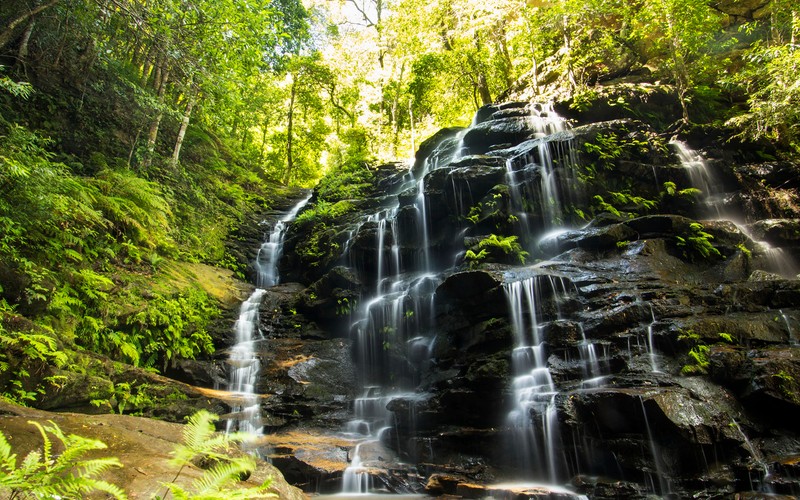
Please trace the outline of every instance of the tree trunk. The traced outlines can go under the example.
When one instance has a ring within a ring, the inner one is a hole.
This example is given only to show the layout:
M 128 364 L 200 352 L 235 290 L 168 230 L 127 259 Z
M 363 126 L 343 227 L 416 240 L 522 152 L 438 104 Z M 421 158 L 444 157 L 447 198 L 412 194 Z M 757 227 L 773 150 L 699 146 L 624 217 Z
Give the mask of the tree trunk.
M 263 165 L 263 161 L 265 153 L 266 147 L 266 142 L 268 127 L 268 122 L 266 119 L 262 125 L 262 139 L 261 137 L 262 142 L 260 150 L 259 158 L 258 163 L 259 165 Z
M 409 100 L 408 108 L 410 125 L 411 141 L 411 158 L 415 155 L 416 151 L 415 136 L 415 127 L 413 109 L 413 104 Z
M 482 105 L 487 105 L 492 103 L 492 98 L 485 75 L 482 71 L 478 73 L 477 87 L 481 100 Z
M 672 13 L 666 5 L 661 3 L 667 24 L 670 43 L 671 54 L 670 54 L 673 64 L 673 76 L 675 80 L 676 91 L 682 111 L 682 121 L 685 125 L 689 123 L 689 116 L 688 105 L 686 97 L 691 83 L 685 60 L 683 56 L 681 40 L 677 34 Z
M 29 43 L 35 24 L 35 19 L 32 19 L 26 28 L 22 36 L 19 47 L 18 52 L 18 61 L 24 65 L 29 53 Z
M 568 27 L 568 20 L 567 16 L 564 16 L 563 21 L 563 48 L 564 48 L 567 65 L 567 75 L 573 92 L 577 87 L 577 82 L 575 78 L 574 70 L 572 62 L 571 49 L 571 39 L 570 34 L 567 29 Z
M 148 133 L 147 142 L 147 148 L 146 155 L 143 161 L 143 166 L 147 167 L 151 164 L 155 149 L 158 133 L 163 116 L 163 98 L 170 72 L 169 67 L 164 67 L 167 63 L 162 61 L 158 66 L 159 70 L 158 72 L 159 78 L 153 81 L 153 85 L 157 95 L 159 107 L 156 116 L 151 123 Z
M 293 168 L 293 154 L 292 150 L 293 144 L 293 121 L 294 107 L 296 95 L 296 77 L 293 77 L 290 94 L 290 99 L 289 108 L 287 116 L 287 166 L 283 181 L 285 185 L 288 185 L 290 181 Z
M 127 160 L 127 168 L 130 169 L 134 153 L 142 130 L 140 129 L 139 129 L 133 141 L 132 142 L 131 146 Z
M 512 87 L 513 81 L 512 76 L 514 72 L 514 67 L 508 47 L 506 30 L 505 29 L 501 22 L 499 22 L 498 30 L 499 34 L 498 47 L 498 52 L 501 54 L 503 63 L 503 74 L 506 86 L 508 88 Z
M 160 60 L 156 65 L 154 69 L 154 75 L 153 88 L 158 94 L 162 86 L 161 82 L 163 78 L 165 69 L 165 64 Z
M 13 41 L 15 32 L 18 27 L 40 12 L 56 4 L 60 0 L 50 0 L 50 1 L 20 14 L 17 18 L 11 20 L 5 29 L 0 35 L 0 49 L 2 49 L 12 41 Z
M 190 90 L 190 95 L 185 110 L 184 114 L 177 137 L 172 157 L 170 161 L 170 167 L 174 169 L 176 168 L 178 163 L 181 147 L 190 121 L 191 115 L 197 96 L 195 91 Z

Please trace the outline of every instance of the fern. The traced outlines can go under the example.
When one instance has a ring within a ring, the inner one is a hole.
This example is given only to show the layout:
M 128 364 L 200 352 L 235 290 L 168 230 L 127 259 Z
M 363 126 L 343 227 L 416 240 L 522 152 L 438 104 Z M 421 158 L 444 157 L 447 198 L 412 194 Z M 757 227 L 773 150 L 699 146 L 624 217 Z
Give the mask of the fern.
M 612 214 L 617 217 L 621 217 L 620 212 L 612 205 L 606 202 L 603 197 L 599 195 L 595 195 L 593 198 L 593 202 L 600 212 L 608 212 Z
M 241 441 L 241 435 L 235 434 L 217 434 L 213 424 L 219 417 L 207 411 L 202 410 L 189 417 L 188 423 L 184 428 L 182 435 L 182 443 L 175 448 L 171 462 L 177 465 L 186 465 L 196 458 L 201 457 L 220 460 L 228 456 L 220 451 L 227 451 L 234 442 Z
M 7 331 L 3 324 L 4 316 L 14 317 L 12 313 L 0 309 L 0 376 L 4 376 L 8 383 L 2 395 L 18 404 L 23 405 L 35 400 L 38 394 L 44 391 L 43 386 L 30 387 L 28 380 L 30 376 L 28 369 L 31 365 L 31 361 L 39 361 L 58 367 L 63 366 L 67 361 L 67 354 L 59 348 L 57 341 L 49 334 L 26 331 Z M 0 301 L 1 307 L 6 301 Z
M 96 204 L 118 232 L 126 235 L 136 243 L 152 248 L 168 242 L 167 232 L 172 214 L 169 204 L 157 184 L 138 177 L 129 172 L 106 169 L 98 173 L 92 182 L 98 193 Z
M 529 254 L 528 252 L 523 250 L 518 240 L 518 236 L 511 236 L 505 237 L 492 234 L 479 242 L 477 246 L 480 250 L 497 248 L 507 255 L 515 255 L 521 264 L 524 264 Z
M 37 422 L 28 421 L 39 430 L 43 441 L 41 450 L 35 450 L 29 453 L 17 467 L 17 461 L 5 436 L 0 431 L 0 491 L 8 494 L 10 498 L 30 499 L 45 498 L 80 499 L 93 492 L 102 492 L 119 500 L 123 500 L 128 497 L 120 487 L 96 477 L 113 468 L 123 466 L 116 457 L 107 457 L 84 460 L 82 458 L 87 452 L 107 448 L 103 442 L 75 435 L 65 435 L 58 425 L 51 421 L 44 425 Z M 58 440 L 63 451 L 55 455 L 50 434 Z
M 240 457 L 226 462 L 218 463 L 212 468 L 208 470 L 199 478 L 192 482 L 190 489 L 185 489 L 174 483 L 166 485 L 173 496 L 176 500 L 243 500 L 261 498 L 274 498 L 278 496 L 268 491 L 272 483 L 271 479 L 255 487 L 236 489 L 231 489 L 231 484 L 239 481 L 242 476 L 247 475 L 255 469 L 255 459 L 251 457 Z
M 256 460 L 250 456 L 232 458 L 228 453 L 232 444 L 242 440 L 243 434 L 221 434 L 215 433 L 213 422 L 217 420 L 217 416 L 202 409 L 190 417 L 183 431 L 183 443 L 176 446 L 171 462 L 181 466 L 172 482 L 163 484 L 176 500 L 216 500 L 266 498 L 272 498 L 277 496 L 267 491 L 271 485 L 271 478 L 255 488 L 231 489 L 232 484 L 239 481 L 241 477 L 249 475 L 256 467 Z M 185 466 L 198 459 L 215 464 L 211 468 L 205 471 L 201 477 L 192 482 L 189 491 L 175 483 Z
M 714 237 L 709 233 L 705 232 L 701 223 L 694 222 L 689 225 L 689 232 L 684 232 L 682 236 L 675 236 L 677 246 L 683 249 L 683 256 L 690 261 L 695 262 L 699 256 L 700 260 L 712 261 L 723 257 L 718 249 L 714 247 L 711 241 Z

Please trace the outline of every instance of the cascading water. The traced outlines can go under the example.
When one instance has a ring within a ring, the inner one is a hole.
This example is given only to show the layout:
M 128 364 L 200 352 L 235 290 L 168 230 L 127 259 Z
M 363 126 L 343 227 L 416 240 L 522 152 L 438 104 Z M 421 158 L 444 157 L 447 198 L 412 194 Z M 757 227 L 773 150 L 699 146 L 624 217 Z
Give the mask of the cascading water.
M 414 241 L 408 243 L 416 249 L 406 263 L 401 256 L 401 228 L 397 219 L 399 203 L 393 201 L 390 206 L 367 218 L 366 222 L 371 222 L 377 225 L 375 267 L 375 294 L 370 297 L 362 297 L 351 328 L 351 336 L 356 346 L 356 365 L 359 369 L 358 377 L 363 394 L 354 401 L 354 418 L 347 426 L 347 435 L 359 441 L 351 452 L 350 463 L 343 473 L 343 493 L 368 493 L 372 488 L 369 472 L 370 463 L 361 456 L 364 445 L 380 445 L 380 435 L 392 425 L 392 416 L 387 407 L 393 399 L 419 397 L 410 392 L 416 384 L 414 380 L 415 363 L 425 363 L 433 338 L 433 294 L 441 279 L 433 269 L 430 254 L 430 234 L 425 193 L 424 177 L 429 171 L 446 166 L 459 155 L 458 135 L 435 150 L 427 160 L 417 178 L 408 175 L 392 195 L 396 197 L 403 192 L 415 190 L 413 230 L 405 233 L 412 233 Z M 386 255 L 387 232 L 391 242 L 390 255 Z M 354 268 L 362 268 L 359 262 L 350 262 Z M 356 237 L 363 224 L 351 237 Z M 352 248 L 348 241 L 346 248 Z
M 754 447 L 742 428 L 734 419 L 731 424 L 731 426 L 736 429 L 742 438 L 746 450 L 749 454 L 752 460 L 756 463 L 758 467 L 763 473 L 762 477 L 754 481 L 752 477 L 750 478 L 751 484 L 751 488 L 756 489 L 768 494 L 772 494 L 770 482 L 772 478 L 772 472 L 769 466 L 759 451 Z M 754 487 L 760 484 L 760 487 L 756 488 Z
M 658 446 L 653 436 L 643 397 L 639 396 L 639 400 L 643 416 L 646 432 L 650 446 L 650 453 L 655 470 L 648 474 L 649 478 L 650 486 L 651 491 L 658 493 L 664 496 L 670 495 L 671 489 L 669 479 L 665 474 L 661 456 Z M 653 472 L 656 477 L 653 479 Z M 658 486 L 655 485 L 657 480 Z
M 251 295 L 241 306 L 240 314 L 234 326 L 236 344 L 231 348 L 227 362 L 230 368 L 228 391 L 237 395 L 237 400 L 232 409 L 235 417 L 227 421 L 226 432 L 240 431 L 249 435 L 260 434 L 262 429 L 258 396 L 254 391 L 254 386 L 260 367 L 260 362 L 255 352 L 254 345 L 256 334 L 261 337 L 258 330 L 259 316 L 258 312 L 265 290 L 258 288 Z
M 428 362 L 435 342 L 434 293 L 444 271 L 431 251 L 439 243 L 432 222 L 426 183 L 432 176 L 444 181 L 439 188 L 452 190 L 452 204 L 462 218 L 473 201 L 467 176 L 456 179 L 460 166 L 476 160 L 461 155 L 469 151 L 462 133 L 442 141 L 424 161 L 414 175 L 407 175 L 379 210 L 356 224 L 344 246 L 343 261 L 371 280 L 352 315 L 351 332 L 361 394 L 353 403 L 353 419 L 348 423 L 346 435 L 355 441 L 349 455 L 350 463 L 343 473 L 342 492 L 359 495 L 380 489 L 372 480 L 377 470 L 388 465 L 377 460 L 376 447 L 382 446 L 381 436 L 389 436 L 398 411 L 415 411 L 413 402 L 426 398 L 425 394 L 414 393 L 421 367 Z M 561 392 L 554 382 L 548 364 L 549 348 L 541 335 L 543 327 L 560 320 L 558 305 L 578 292 L 569 280 L 544 273 L 529 278 L 508 282 L 504 287 L 515 343 L 512 354 L 513 402 L 507 417 L 510 438 L 524 479 L 559 483 L 568 477 L 575 458 L 566 455 L 559 426 L 557 404 Z M 577 153 L 573 150 L 571 133 L 565 129 L 565 123 L 549 106 L 530 107 L 528 120 L 532 138 L 498 154 L 506 158 L 506 181 L 509 186 L 509 212 L 519 218 L 514 227 L 530 249 L 544 233 L 564 225 L 567 206 L 580 196 L 574 175 Z M 608 355 L 598 356 L 598 344 L 589 340 L 579 324 L 581 338 L 570 347 L 580 358 L 583 381 L 564 390 L 595 390 L 604 384 L 603 366 Z M 375 231 L 376 254 L 367 259 L 353 252 L 353 241 L 364 236 L 363 231 Z M 541 305 L 556 306 L 554 317 L 548 317 Z M 454 164 L 443 177 L 433 173 Z M 413 426 L 415 415 L 408 415 L 407 421 Z M 392 198 L 407 200 L 404 207 Z M 401 400 L 411 403 L 404 406 L 396 403 Z
M 608 356 L 605 350 L 605 346 L 602 346 L 604 352 L 602 356 L 597 355 L 598 346 L 587 338 L 582 324 L 577 324 L 581 334 L 581 340 L 578 346 L 584 378 L 581 385 L 583 387 L 596 387 L 602 384 L 604 380 L 603 370 L 601 360 L 606 360 Z
M 613 123 L 567 130 L 555 114 L 523 104 L 515 103 L 483 108 L 470 129 L 458 135 L 447 129 L 421 148 L 417 164 L 406 173 L 387 165 L 376 168 L 375 182 L 354 210 L 324 229 L 341 255 L 327 254 L 324 261 L 300 259 L 321 267 L 308 273 L 313 293 L 327 294 L 329 284 L 338 289 L 311 305 L 302 294 L 301 314 L 314 318 L 354 363 L 342 367 L 342 390 L 333 411 L 323 406 L 313 419 L 325 434 L 335 425 L 335 443 L 313 451 L 313 458 L 295 451 L 287 470 L 295 469 L 298 460 L 316 468 L 316 456 L 325 459 L 324 481 L 301 483 L 311 491 L 326 492 L 337 487 L 344 494 L 401 494 L 425 490 L 431 494 L 507 497 L 537 490 L 575 496 L 570 488 L 598 497 L 612 491 L 617 497 L 681 496 L 695 486 L 716 493 L 715 463 L 740 441 L 720 417 L 729 410 L 702 407 L 722 392 L 706 379 L 676 378 L 680 345 L 668 342 L 679 328 L 694 326 L 694 310 L 719 310 L 728 296 L 738 300 L 740 290 L 734 282 L 713 292 L 695 275 L 670 275 L 693 265 L 673 253 L 675 240 L 666 223 L 685 219 L 662 213 L 618 218 L 603 214 L 581 229 L 569 227 L 583 209 L 588 217 L 597 213 L 590 196 L 628 187 L 612 175 L 621 172 L 644 176 L 650 190 L 648 163 L 635 154 L 596 176 L 585 175 L 594 165 L 576 163 L 594 158 L 585 145 L 594 141 L 599 131 L 625 134 L 638 125 Z M 513 267 L 516 255 L 500 254 L 513 236 L 536 258 L 553 258 L 533 266 Z M 647 156 L 656 172 L 676 181 L 690 176 L 655 156 Z M 791 337 L 796 326 L 796 311 L 787 311 L 785 327 Z M 735 234 L 730 225 L 705 224 L 710 232 Z M 332 298 L 349 297 L 348 310 L 333 310 Z M 466 258 L 485 247 L 489 243 L 486 260 Z M 699 172 L 708 192 L 719 186 Z M 336 424 L 346 403 L 349 422 Z M 695 168 L 715 167 L 689 157 Z M 724 426 L 705 425 L 706 414 Z M 770 323 L 770 335 L 787 336 Z M 701 303 L 684 304 L 685 292 Z M 631 192 L 642 185 L 639 178 L 630 183 Z M 690 271 L 707 272 L 700 261 Z M 299 388 L 315 390 L 316 380 Z M 543 235 L 565 232 L 542 242 Z
M 255 260 L 256 276 L 256 287 L 263 289 L 276 285 L 279 281 L 278 268 L 279 261 L 282 254 L 284 240 L 288 223 L 295 219 L 300 210 L 309 202 L 311 195 L 308 195 L 277 221 L 275 225 L 269 233 L 268 237 L 260 247 Z
M 549 275 L 542 275 L 504 284 L 515 344 L 512 354 L 512 372 L 514 377 L 512 385 L 514 405 L 507 418 L 512 431 L 513 448 L 517 453 L 523 472 L 528 478 L 545 479 L 553 484 L 564 479 L 565 459 L 561 447 L 555 399 L 558 393 L 547 364 L 547 346 L 541 335 L 544 294 L 549 292 L 556 305 L 567 296 L 571 284 L 565 279 Z
M 572 178 L 575 153 L 570 139 L 566 132 L 566 121 L 555 112 L 551 106 L 531 107 L 529 121 L 537 138 L 516 147 L 521 151 L 506 160 L 506 174 L 511 202 L 511 211 L 519 220 L 524 239 L 529 247 L 543 234 L 556 228 L 564 223 L 563 208 L 573 195 L 571 191 L 576 185 Z M 560 133 L 564 136 L 562 141 L 554 141 L 547 138 L 552 135 Z M 531 213 L 536 213 L 541 220 L 532 221 Z M 538 202 L 538 206 L 531 205 Z
M 704 203 L 707 208 L 707 217 L 721 218 L 725 213 L 724 193 L 718 190 L 722 184 L 715 178 L 714 174 L 700 154 L 693 150 L 685 143 L 674 138 L 670 143 L 684 168 L 688 172 L 690 180 L 693 186 L 701 191 L 704 196 Z
M 355 419 L 347 426 L 351 435 L 361 439 L 352 451 L 350 464 L 343 474 L 343 492 L 348 493 L 366 493 L 370 491 L 369 462 L 362 457 L 363 447 L 374 442 L 393 423 L 387 407 L 396 399 L 417 400 L 426 396 L 407 392 L 415 387 L 413 364 L 424 365 L 436 340 L 433 319 L 435 289 L 440 281 L 441 269 L 437 269 L 431 254 L 432 246 L 430 216 L 425 181 L 428 174 L 457 162 L 465 149 L 463 132 L 441 142 L 425 160 L 415 177 L 408 176 L 395 194 L 414 192 L 412 228 L 399 228 L 397 204 L 372 216 L 369 220 L 377 224 L 376 296 L 363 298 L 352 329 L 363 395 L 354 402 Z M 540 478 L 553 482 L 563 478 L 566 466 L 561 448 L 555 399 L 557 393 L 547 367 L 544 343 L 538 339 L 535 280 L 526 280 L 506 286 L 518 340 L 513 356 L 515 407 L 507 417 L 518 436 L 521 460 L 527 465 L 526 479 L 536 475 L 534 469 L 546 471 Z M 569 136 L 565 134 L 565 122 L 548 106 L 528 106 L 528 127 L 533 137 L 507 164 L 512 212 L 518 214 L 525 233 L 532 234 L 561 223 L 562 205 L 570 196 L 570 173 L 574 155 Z M 465 217 L 470 189 L 467 178 L 457 184 L 453 175 L 458 169 L 447 172 L 456 210 Z M 596 378 L 600 372 L 594 345 L 585 339 L 580 348 L 586 356 L 586 373 Z M 558 278 L 550 277 L 550 289 L 558 298 L 567 294 L 567 284 Z M 386 237 L 392 240 L 392 259 L 386 259 Z M 535 224 L 528 222 L 530 212 L 544 213 Z M 555 133 L 562 134 L 556 143 L 545 138 Z M 404 253 L 408 260 L 399 258 L 400 248 L 414 248 Z M 525 198 L 539 200 L 539 206 L 530 206 Z M 401 241 L 401 234 L 415 241 Z
M 779 310 L 779 311 L 787 330 L 790 345 L 795 346 L 800 345 L 788 318 L 786 314 L 783 310 Z
M 787 278 L 796 278 L 800 269 L 800 265 L 780 248 L 776 248 L 764 241 L 757 240 L 747 226 L 747 219 L 740 214 L 733 213 L 726 207 L 725 194 L 721 189 L 722 185 L 701 155 L 679 140 L 670 141 L 682 165 L 688 173 L 693 186 L 703 192 L 706 211 L 705 216 L 717 220 L 728 220 L 734 223 L 741 232 L 751 239 L 763 256 L 765 270 L 776 273 Z
M 260 435 L 262 431 L 259 397 L 254 390 L 260 368 L 260 362 L 254 346 L 263 336 L 259 329 L 259 308 L 267 287 L 275 286 L 279 280 L 277 269 L 282 250 L 287 225 L 309 201 L 310 194 L 279 219 L 260 248 L 255 263 L 257 288 L 241 306 L 240 314 L 234 326 L 236 342 L 230 351 L 227 362 L 229 366 L 229 379 L 228 390 L 236 396 L 232 411 L 233 418 L 227 419 L 226 432 L 240 431 L 250 436 Z

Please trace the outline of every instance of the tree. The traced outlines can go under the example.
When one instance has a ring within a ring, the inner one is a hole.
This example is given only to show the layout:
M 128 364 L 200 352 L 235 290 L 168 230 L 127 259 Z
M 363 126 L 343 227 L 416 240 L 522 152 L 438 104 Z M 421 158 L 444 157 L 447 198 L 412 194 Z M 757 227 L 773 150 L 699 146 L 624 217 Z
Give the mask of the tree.
M 696 85 L 707 82 L 715 72 L 715 61 L 712 55 L 712 47 L 715 37 L 719 36 L 723 17 L 719 12 L 712 9 L 707 2 L 700 0 L 649 0 L 644 2 L 634 19 L 638 34 L 650 59 L 673 81 L 682 110 L 682 120 L 684 124 L 689 124 L 689 97 Z
M 7 23 L 5 29 L 0 34 L 0 50 L 4 49 L 18 34 L 18 28 L 28 21 L 33 19 L 39 13 L 48 9 L 57 3 L 60 0 L 49 0 L 41 4 L 33 6 L 32 8 L 24 9 L 16 14 L 16 16 L 6 21 Z
M 799 10 L 792 1 L 772 1 L 770 14 L 765 21 L 754 21 L 743 26 L 742 30 L 745 34 L 757 37 L 744 54 L 745 67 L 726 80 L 747 95 L 747 111 L 730 119 L 729 124 L 739 127 L 744 135 L 756 138 L 767 138 L 800 151 L 800 84 L 796 74 L 800 66 L 800 52 L 796 43 L 800 29 Z

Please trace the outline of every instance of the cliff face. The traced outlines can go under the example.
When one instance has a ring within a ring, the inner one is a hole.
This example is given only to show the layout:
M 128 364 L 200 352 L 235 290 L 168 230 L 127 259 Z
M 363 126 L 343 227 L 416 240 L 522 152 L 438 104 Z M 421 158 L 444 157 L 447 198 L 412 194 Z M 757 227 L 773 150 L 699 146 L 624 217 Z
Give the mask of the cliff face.
M 800 222 L 797 164 L 779 159 L 770 145 L 723 141 L 720 132 L 699 129 L 675 138 L 659 134 L 679 109 L 660 89 L 624 87 L 576 107 L 510 103 L 482 108 L 468 130 L 446 129 L 423 144 L 411 169 L 391 164 L 367 172 L 372 181 L 349 200 L 347 188 L 317 197 L 288 231 L 281 281 L 300 281 L 271 288 L 261 309 L 263 369 L 259 391 L 271 395 L 261 404 L 273 461 L 290 480 L 310 491 L 422 491 L 465 496 L 571 494 L 552 485 L 569 484 L 572 491 L 593 497 L 712 496 L 749 492 L 799 494 L 797 462 L 800 452 L 796 424 L 800 411 L 800 282 L 796 280 Z M 548 488 L 490 486 L 507 481 L 548 483 Z

